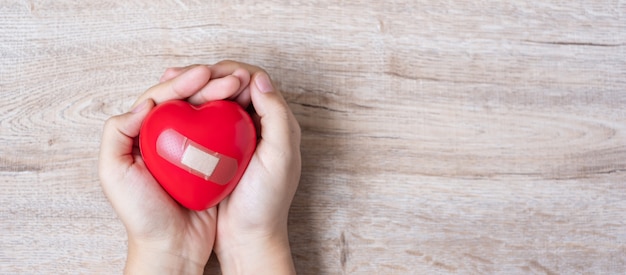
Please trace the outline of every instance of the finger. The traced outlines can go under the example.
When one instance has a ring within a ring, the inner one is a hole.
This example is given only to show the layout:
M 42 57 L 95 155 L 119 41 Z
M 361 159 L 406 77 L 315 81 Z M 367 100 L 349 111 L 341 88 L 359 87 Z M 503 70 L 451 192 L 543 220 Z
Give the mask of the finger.
M 257 140 L 260 140 L 261 138 L 260 116 L 255 112 L 253 108 L 250 109 L 253 109 L 248 111 L 251 112 L 250 116 L 251 116 L 253 123 L 254 124 L 257 137 Z
M 186 99 L 203 88 L 208 83 L 211 76 L 211 72 L 207 66 L 200 65 L 191 68 L 178 76 L 162 83 L 160 83 L 150 88 L 139 97 L 137 101 L 133 104 L 133 108 L 146 99 L 152 99 L 156 105 L 169 100 L 180 99 Z
M 296 120 L 282 96 L 272 83 L 268 76 L 265 72 L 261 71 L 253 75 L 250 90 L 251 98 L 255 111 L 260 116 L 261 132 L 261 142 L 269 145 L 273 148 L 279 150 L 286 148 L 297 149 L 300 145 L 300 129 Z
M 213 65 L 209 66 L 213 78 L 218 78 L 234 74 L 235 71 L 243 69 L 245 71 L 250 75 L 252 75 L 263 70 L 256 66 L 251 65 L 244 63 L 233 61 L 228 60 L 224 60 L 217 63 Z
M 176 77 L 186 71 L 192 67 L 187 66 L 189 67 L 175 67 L 167 68 L 159 80 L 159 83 L 165 82 Z
M 230 75 L 234 75 L 241 79 L 242 86 L 247 86 L 249 83 L 250 75 L 256 72 L 261 70 L 260 68 L 255 66 L 239 62 L 227 60 L 223 60 L 213 65 L 208 65 L 211 71 L 212 79 L 221 78 Z M 164 82 L 169 80 L 187 71 L 188 70 L 197 66 L 203 66 L 198 64 L 181 67 L 175 67 L 167 68 L 161 77 L 159 82 Z
M 226 99 L 233 100 L 245 109 L 251 102 L 248 86 L 250 82 L 250 73 L 240 66 L 246 66 L 241 63 L 235 63 L 233 62 L 226 66 L 222 63 L 217 70 L 220 74 L 218 79 L 215 75 L 211 74 L 211 81 L 199 92 L 191 96 L 188 100 L 191 103 L 197 105 L 214 100 Z M 175 67 L 169 68 L 165 71 L 160 80 L 161 83 L 176 77 L 192 68 L 201 65 L 192 65 L 185 67 Z M 234 83 L 230 77 L 236 77 L 240 83 Z M 228 73 L 232 70 L 232 74 L 223 76 L 224 73 Z M 238 86 L 237 90 L 232 88 Z M 220 81 L 225 78 L 228 80 Z M 213 83 L 217 80 L 220 80 L 216 83 Z
M 242 68 L 239 69 L 237 69 L 231 74 L 234 76 L 238 78 L 240 83 L 240 87 L 238 91 L 236 92 L 236 96 L 230 99 L 234 99 L 240 95 L 248 86 L 250 82 L 251 74 L 250 72 Z
M 204 66 L 206 65 L 197 64 L 193 64 L 183 67 L 173 67 L 167 68 L 161 77 L 159 81 L 159 83 L 161 83 L 170 80 L 191 69 L 198 66 Z
M 228 75 L 224 77 L 216 79 L 212 79 L 201 91 L 191 96 L 188 100 L 191 103 L 197 105 L 210 101 L 227 99 L 235 101 L 243 108 L 247 108 L 251 102 L 249 85 L 250 77 L 247 71 L 241 69 L 236 71 L 233 75 Z
M 108 169 L 115 169 L 124 166 L 128 167 L 134 163 L 133 148 L 134 140 L 139 134 L 141 124 L 150 110 L 154 105 L 153 100 L 146 100 L 130 112 L 121 115 L 115 116 L 107 120 L 104 127 L 100 150 L 99 163 L 99 171 L 101 176 L 108 176 Z
M 241 76 L 242 83 L 245 83 L 241 86 L 245 86 L 247 85 L 251 75 L 259 71 L 262 71 L 262 69 L 256 66 L 251 65 L 244 63 L 228 60 L 224 60 L 212 65 L 208 65 L 211 71 L 212 79 L 224 77 L 228 75 L 235 75 L 239 77 L 237 71 L 244 72 Z M 166 81 L 179 75 L 192 68 L 204 65 L 195 64 L 183 67 L 176 67 L 168 68 L 161 77 L 162 82 Z
M 239 89 L 235 91 L 229 88 L 233 86 L 222 83 L 215 85 L 211 85 L 212 81 L 206 86 L 213 86 L 203 89 L 199 94 L 195 94 L 188 100 L 193 104 L 200 104 L 213 100 L 228 99 L 233 100 L 245 108 L 249 105 L 251 101 L 248 86 L 250 82 L 250 74 L 262 70 L 255 66 L 233 61 L 223 61 L 211 66 L 210 65 L 211 75 L 211 80 L 219 79 L 234 76 L 239 80 Z M 187 71 L 192 68 L 201 65 L 191 65 L 186 67 L 178 67 L 168 68 L 161 77 L 160 82 L 165 82 Z M 223 90 L 215 90 L 218 88 Z
M 224 60 L 212 65 L 208 65 L 211 71 L 212 79 L 220 78 L 224 77 L 228 75 L 235 75 L 240 78 L 239 72 L 238 74 L 237 71 L 242 72 L 241 76 L 242 83 L 245 83 L 241 86 L 245 86 L 247 85 L 251 75 L 257 72 L 263 70 L 256 66 L 251 65 L 244 63 L 228 60 Z M 183 67 L 176 67 L 168 68 L 161 77 L 161 81 L 159 82 L 164 82 L 181 74 L 188 70 L 197 66 L 202 66 L 204 65 L 195 64 Z
M 238 91 L 227 99 L 234 100 L 234 101 L 244 108 L 250 105 L 251 101 L 250 92 L 249 88 L 251 76 L 252 75 L 263 70 L 259 67 L 239 62 L 227 60 L 223 60 L 209 67 L 211 71 L 212 79 L 228 76 L 228 75 L 232 75 L 238 78 L 240 82 L 240 87 Z
M 227 96 L 221 98 L 226 98 L 234 101 L 244 108 L 247 108 L 251 102 L 249 84 L 250 84 L 251 72 L 241 67 L 234 69 L 231 75 L 224 76 L 226 77 L 233 76 L 239 80 L 239 89 Z M 243 64 L 239 62 L 239 66 L 243 66 Z M 229 93 L 233 91 L 231 90 Z
M 233 100 L 236 102 L 241 106 L 244 108 L 247 108 L 250 104 L 251 102 L 250 87 L 248 86 L 244 88 L 244 90 Z
M 211 101 L 218 100 L 226 99 L 230 99 L 237 96 L 237 93 L 240 89 L 240 80 L 236 77 L 232 75 L 228 75 L 228 76 L 221 78 L 211 80 L 204 88 L 197 93 L 188 98 L 188 100 L 191 104 L 198 105 Z

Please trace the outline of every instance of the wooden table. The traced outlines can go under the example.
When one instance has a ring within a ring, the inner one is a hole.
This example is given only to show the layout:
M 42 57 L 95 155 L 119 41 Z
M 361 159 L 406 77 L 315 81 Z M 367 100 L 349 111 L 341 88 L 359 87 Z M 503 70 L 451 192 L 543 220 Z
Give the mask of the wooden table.
M 626 264 L 626 1 L 579 1 L 258 1 L 145 1 L 6 1 L 0 3 L 0 193 L 0 273 L 70 274 L 117 273 L 124 267 L 126 248 L 124 229 L 101 191 L 96 166 L 102 126 L 106 118 L 126 111 L 139 94 L 155 83 L 166 67 L 233 59 L 265 67 L 278 83 L 303 129 L 302 154 L 304 163 L 301 182 L 290 212 L 290 238 L 297 270 L 302 274 L 623 274 Z M 219 271 L 215 258 L 207 266 L 208 275 Z

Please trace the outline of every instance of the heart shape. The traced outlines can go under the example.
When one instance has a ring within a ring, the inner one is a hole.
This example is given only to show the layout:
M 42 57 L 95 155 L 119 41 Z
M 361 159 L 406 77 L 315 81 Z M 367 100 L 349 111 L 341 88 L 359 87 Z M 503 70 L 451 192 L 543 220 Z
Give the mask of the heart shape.
M 241 178 L 256 148 L 256 132 L 252 119 L 237 103 L 225 100 L 208 102 L 199 106 L 194 106 L 185 101 L 173 100 L 158 105 L 150 111 L 141 126 L 139 140 L 141 154 L 147 168 L 163 188 L 180 204 L 192 210 L 202 210 L 215 206 L 233 190 Z

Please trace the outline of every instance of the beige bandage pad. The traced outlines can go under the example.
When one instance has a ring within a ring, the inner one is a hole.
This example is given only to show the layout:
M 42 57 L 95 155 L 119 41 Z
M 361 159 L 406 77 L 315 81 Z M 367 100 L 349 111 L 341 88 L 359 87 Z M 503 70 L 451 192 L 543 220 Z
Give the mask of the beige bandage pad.
M 215 183 L 223 185 L 230 181 L 236 173 L 238 165 L 236 160 L 231 157 L 213 151 L 189 139 L 173 129 L 167 129 L 160 134 L 156 141 L 157 154 L 169 162 L 192 174 L 202 178 L 207 181 L 211 181 Z
M 185 150 L 182 156 L 181 163 L 194 170 L 204 175 L 205 179 L 208 179 L 213 173 L 219 161 L 219 158 L 207 153 L 206 153 L 190 144 Z

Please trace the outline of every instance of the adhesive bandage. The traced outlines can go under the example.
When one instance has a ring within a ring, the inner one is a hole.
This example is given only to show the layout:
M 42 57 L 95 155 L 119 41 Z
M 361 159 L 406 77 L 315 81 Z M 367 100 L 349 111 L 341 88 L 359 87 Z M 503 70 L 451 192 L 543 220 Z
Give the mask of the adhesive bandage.
M 232 158 L 213 151 L 189 139 L 173 129 L 167 129 L 160 134 L 156 141 L 157 150 L 157 154 L 169 162 L 197 176 L 209 181 L 222 185 L 228 183 L 234 176 L 237 170 L 237 161 Z

